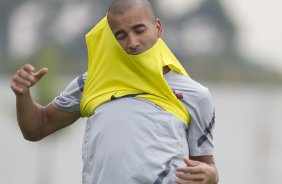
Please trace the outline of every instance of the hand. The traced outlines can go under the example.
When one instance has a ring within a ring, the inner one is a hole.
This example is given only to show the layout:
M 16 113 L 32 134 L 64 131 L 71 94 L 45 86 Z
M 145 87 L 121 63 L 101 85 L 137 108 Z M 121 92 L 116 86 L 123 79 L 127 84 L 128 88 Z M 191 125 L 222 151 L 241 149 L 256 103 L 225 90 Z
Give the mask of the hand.
M 218 182 L 218 177 L 217 172 L 215 166 L 209 165 L 205 163 L 187 159 L 187 158 L 182 159 L 184 160 L 184 161 L 187 165 L 187 167 L 180 167 L 175 170 L 177 171 L 176 176 L 179 178 L 176 180 L 176 184 L 217 184 Z
M 20 96 L 25 94 L 28 90 L 29 88 L 35 84 L 48 72 L 48 68 L 43 68 L 39 71 L 35 73 L 35 70 L 33 66 L 29 64 L 25 64 L 19 69 L 13 77 L 11 83 L 11 88 L 14 92 L 15 94 Z

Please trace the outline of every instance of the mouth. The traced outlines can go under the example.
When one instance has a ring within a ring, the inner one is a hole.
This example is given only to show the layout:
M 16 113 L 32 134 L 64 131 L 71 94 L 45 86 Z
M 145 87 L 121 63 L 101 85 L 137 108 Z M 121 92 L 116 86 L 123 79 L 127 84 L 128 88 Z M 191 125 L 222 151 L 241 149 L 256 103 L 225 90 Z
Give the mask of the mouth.
M 145 51 L 141 49 L 130 49 L 126 51 L 128 52 L 127 53 L 131 55 L 137 55 L 142 53 L 143 52 Z
M 136 52 L 132 53 L 133 52 L 127 54 L 133 55 L 137 55 L 141 53 L 142 52 Z

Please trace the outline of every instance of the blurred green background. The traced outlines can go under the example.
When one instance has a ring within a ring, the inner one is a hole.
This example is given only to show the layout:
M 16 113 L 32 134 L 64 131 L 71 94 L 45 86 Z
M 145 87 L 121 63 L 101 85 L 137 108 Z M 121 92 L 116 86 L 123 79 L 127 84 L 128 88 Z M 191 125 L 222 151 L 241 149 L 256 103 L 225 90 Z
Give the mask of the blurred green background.
M 215 148 L 215 157 L 219 170 L 222 184 L 261 184 L 266 183 L 281 184 L 282 178 L 279 171 L 282 160 L 279 156 L 282 152 L 281 143 L 282 134 L 278 131 L 282 128 L 280 117 L 282 113 L 282 35 L 282 26 L 279 20 L 282 14 L 279 8 L 282 4 L 280 1 L 271 1 L 213 0 L 150 0 L 164 26 L 164 40 L 186 68 L 191 77 L 208 87 L 212 94 L 216 111 Z M 0 0 L 0 87 L 1 91 L 0 100 L 1 104 L 0 109 L 0 144 L 1 148 L 0 159 L 0 183 L 58 184 L 65 183 L 74 184 L 81 183 L 81 175 L 82 163 L 80 153 L 83 135 L 85 119 L 81 119 L 73 125 L 52 135 L 37 143 L 31 143 L 23 139 L 16 122 L 15 105 L 15 98 L 9 87 L 11 78 L 18 68 L 25 63 L 31 63 L 38 69 L 45 67 L 49 68 L 48 74 L 32 90 L 34 98 L 41 104 L 47 104 L 66 87 L 73 78 L 87 70 L 87 51 L 85 41 L 85 35 L 106 13 L 107 8 L 113 0 L 51 0 L 47 1 L 39 0 Z

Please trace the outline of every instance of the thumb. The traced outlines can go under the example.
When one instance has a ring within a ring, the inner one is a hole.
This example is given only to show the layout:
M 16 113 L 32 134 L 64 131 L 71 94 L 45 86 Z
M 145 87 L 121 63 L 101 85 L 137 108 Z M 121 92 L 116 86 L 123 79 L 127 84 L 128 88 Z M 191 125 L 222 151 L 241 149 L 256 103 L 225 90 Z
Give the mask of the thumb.
M 186 166 L 190 166 L 193 167 L 198 165 L 198 162 L 187 158 L 185 157 L 183 158 L 184 162 L 188 165 Z
M 36 80 L 37 81 L 41 79 L 48 71 L 48 68 L 45 67 L 43 68 L 34 74 L 34 76 Z
M 38 82 L 48 71 L 48 68 L 45 67 L 43 68 L 37 72 L 33 74 L 34 78 L 34 81 L 32 82 L 32 86 Z

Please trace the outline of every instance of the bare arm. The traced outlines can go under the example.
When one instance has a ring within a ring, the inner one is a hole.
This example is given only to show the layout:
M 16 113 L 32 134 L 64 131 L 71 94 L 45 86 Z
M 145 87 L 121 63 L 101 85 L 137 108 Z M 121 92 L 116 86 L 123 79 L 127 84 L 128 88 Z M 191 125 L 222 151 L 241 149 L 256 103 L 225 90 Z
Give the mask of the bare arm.
M 79 112 L 72 113 L 64 112 L 56 108 L 50 104 L 44 107 L 34 102 L 30 94 L 29 88 L 35 84 L 47 73 L 48 69 L 46 68 L 41 69 L 39 72 L 35 73 L 34 71 L 34 67 L 28 64 L 25 64 L 19 69 L 13 77 L 11 84 L 11 87 L 14 92 L 16 96 L 16 103 L 17 117 L 19 125 L 24 137 L 28 140 L 33 141 L 37 141 L 58 130 L 71 124 L 77 120 L 80 116 Z
M 191 184 L 195 183 L 200 184 L 218 184 L 219 178 L 217 170 L 215 165 L 214 160 L 212 155 L 208 156 L 190 156 L 190 158 L 184 158 L 184 161 L 187 165 L 187 167 L 180 167 L 176 169 L 178 178 L 176 181 L 177 184 L 183 184 L 187 183 L 188 180 Z

